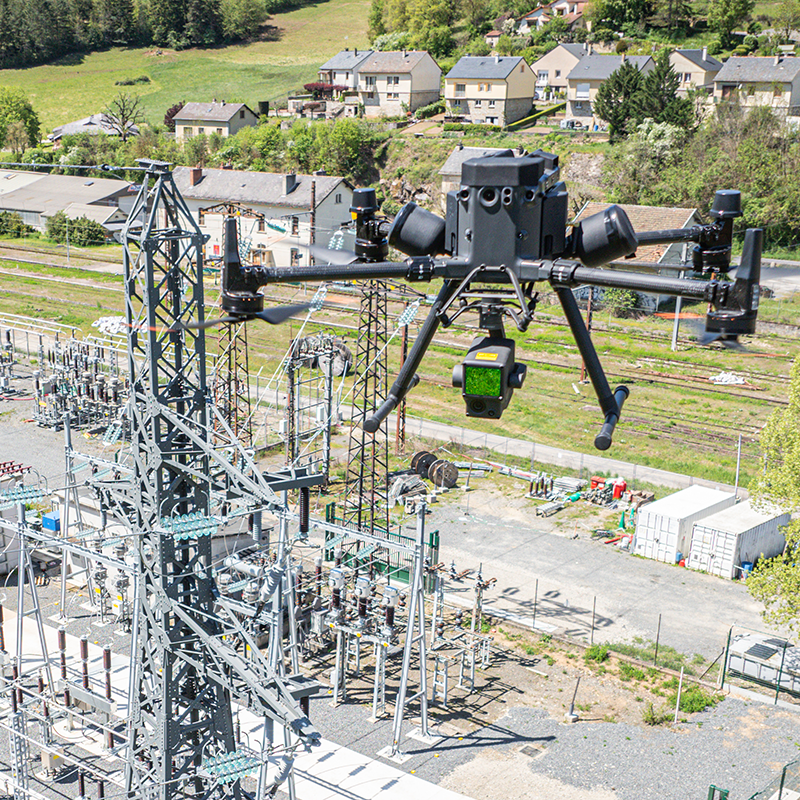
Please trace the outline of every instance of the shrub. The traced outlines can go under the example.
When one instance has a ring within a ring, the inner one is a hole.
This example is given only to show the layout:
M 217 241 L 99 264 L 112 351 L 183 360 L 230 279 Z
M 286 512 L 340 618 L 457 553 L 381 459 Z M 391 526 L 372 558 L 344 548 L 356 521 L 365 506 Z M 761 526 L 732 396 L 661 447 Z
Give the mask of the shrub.
M 485 124 L 455 123 L 445 123 L 442 129 L 446 132 L 466 132 L 472 134 L 485 134 L 503 131 L 501 126 Z
M 25 224 L 20 215 L 16 212 L 4 211 L 0 213 L 0 236 L 6 236 L 15 238 L 23 236 L 34 232 L 34 228 Z
M 666 708 L 656 709 L 651 701 L 642 710 L 642 718 L 644 723 L 648 725 L 655 726 L 662 725 L 669 721 L 671 717 L 670 713 Z
M 628 51 L 630 47 L 630 43 L 627 40 L 623 39 L 617 42 L 615 46 L 615 51 L 620 54 Z
M 616 317 L 624 317 L 630 314 L 635 308 L 637 304 L 637 298 L 635 293 L 628 290 L 616 288 L 606 288 L 603 293 L 603 307 Z
M 128 86 L 140 84 L 146 84 L 152 82 L 148 75 L 143 75 L 138 77 L 134 78 L 123 79 L 115 82 L 115 85 L 120 86 Z
M 700 686 L 695 684 L 690 684 L 683 687 L 680 699 L 680 711 L 686 713 L 696 713 L 717 705 L 721 701 L 722 696 L 709 693 Z M 668 702 L 674 706 L 677 701 L 677 691 L 669 697 Z
M 445 104 L 443 100 L 439 100 L 435 102 L 417 109 L 415 115 L 417 119 L 426 119 L 445 111 Z
M 106 232 L 102 225 L 83 216 L 74 220 L 69 220 L 63 211 L 59 211 L 54 215 L 47 218 L 46 227 L 47 237 L 53 241 L 60 243 L 66 242 L 68 237 L 70 243 L 77 246 L 98 245 L 104 244 L 106 240 Z
M 609 658 L 609 649 L 607 645 L 601 645 L 595 644 L 587 649 L 584 655 L 584 659 L 587 663 L 592 662 L 601 663 L 605 661 Z
M 717 39 L 710 41 L 707 47 L 707 53 L 710 55 L 717 55 L 722 52 L 722 46 L 721 42 Z
M 754 51 L 758 46 L 759 42 L 756 36 L 751 34 L 746 36 L 743 41 L 743 46 L 746 47 L 748 52 Z
M 626 662 L 621 662 L 619 665 L 619 671 L 621 680 L 625 681 L 632 680 L 640 681 L 645 679 L 645 674 L 644 670 Z

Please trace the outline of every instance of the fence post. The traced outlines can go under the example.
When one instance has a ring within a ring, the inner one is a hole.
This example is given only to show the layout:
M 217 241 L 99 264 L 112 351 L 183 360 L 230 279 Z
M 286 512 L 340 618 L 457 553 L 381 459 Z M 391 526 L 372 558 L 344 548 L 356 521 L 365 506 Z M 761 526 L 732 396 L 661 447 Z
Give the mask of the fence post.
M 677 695 L 676 706 L 674 718 L 674 724 L 677 723 L 680 707 L 680 702 L 682 690 L 682 685 L 684 674 L 684 667 L 682 664 L 680 673 L 678 690 Z
M 776 706 L 778 701 L 781 685 L 782 674 L 784 666 L 786 650 L 788 646 L 788 641 L 785 641 L 783 649 L 781 663 L 776 684 L 776 690 L 774 702 Z
M 728 634 L 727 641 L 725 649 L 725 654 L 724 659 L 720 673 L 720 680 L 719 687 L 721 691 L 724 687 L 724 682 L 726 674 L 728 662 L 729 651 L 732 632 L 732 625 Z
M 533 618 L 532 627 L 535 629 L 536 616 L 537 612 L 538 588 L 538 578 L 536 578 L 535 583 L 535 590 L 533 610 Z
M 590 645 L 593 645 L 593 639 L 595 627 L 596 598 L 594 595 L 593 600 L 592 617 L 591 626 L 590 641 Z
M 654 666 L 657 666 L 657 657 L 660 637 L 661 613 L 659 613 L 658 620 L 656 640 L 655 644 L 654 659 L 654 663 L 653 661 Z

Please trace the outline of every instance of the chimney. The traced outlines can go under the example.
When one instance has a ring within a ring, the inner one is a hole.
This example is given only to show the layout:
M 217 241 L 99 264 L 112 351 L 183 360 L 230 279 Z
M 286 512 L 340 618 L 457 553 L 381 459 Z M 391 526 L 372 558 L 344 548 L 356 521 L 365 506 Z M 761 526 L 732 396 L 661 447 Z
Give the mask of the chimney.
M 626 60 L 626 54 L 623 52 L 621 55 L 621 63 L 624 64 Z
M 707 47 L 703 47 L 702 50 L 702 59 L 705 63 L 708 57 Z
M 354 56 L 358 57 L 358 51 L 356 46 L 354 49 Z
M 293 192 L 297 185 L 297 178 L 295 173 L 288 173 L 284 176 L 285 178 L 285 187 L 284 196 L 287 196 Z
M 588 43 L 588 55 L 592 55 L 593 53 L 593 45 L 592 43 Z
M 500 60 L 500 58 L 499 56 L 495 56 L 495 63 L 498 64 L 499 64 Z
M 774 61 L 774 65 L 777 66 L 779 65 L 781 61 L 781 57 L 780 55 L 776 55 Z
M 203 176 L 203 169 L 199 166 L 195 166 L 190 169 L 190 186 L 196 186 L 201 180 Z

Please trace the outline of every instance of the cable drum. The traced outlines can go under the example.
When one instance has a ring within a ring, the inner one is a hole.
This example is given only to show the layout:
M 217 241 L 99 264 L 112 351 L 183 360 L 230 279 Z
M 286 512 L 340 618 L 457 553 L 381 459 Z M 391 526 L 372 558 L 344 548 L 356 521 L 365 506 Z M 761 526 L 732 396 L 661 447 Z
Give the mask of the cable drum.
M 428 474 L 429 479 L 438 487 L 450 489 L 455 487 L 457 483 L 459 475 L 459 470 L 453 463 L 446 460 L 441 459 L 436 461 L 429 467 Z

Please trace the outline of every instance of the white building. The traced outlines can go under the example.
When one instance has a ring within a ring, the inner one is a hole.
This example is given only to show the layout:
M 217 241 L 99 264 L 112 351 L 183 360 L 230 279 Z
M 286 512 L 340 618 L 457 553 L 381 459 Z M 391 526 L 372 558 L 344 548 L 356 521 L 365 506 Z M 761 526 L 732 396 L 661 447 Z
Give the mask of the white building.
M 735 504 L 735 494 L 694 485 L 640 508 L 636 524 L 633 549 L 635 554 L 673 564 L 688 556 L 694 523 Z
M 373 52 L 360 66 L 358 80 L 358 95 L 366 117 L 399 116 L 435 102 L 441 97 L 441 70 L 433 58 L 425 51 L 404 51 Z
M 742 563 L 753 565 L 760 558 L 770 558 L 781 554 L 785 546 L 785 538 L 782 529 L 790 520 L 790 514 L 753 509 L 749 500 L 718 512 L 695 523 L 692 537 L 687 566 L 727 578 L 742 578 Z
M 309 264 L 309 252 L 303 247 L 311 243 L 312 227 L 315 242 L 327 247 L 332 235 L 343 226 L 351 222 L 350 207 L 354 188 L 343 178 L 323 175 L 283 174 L 201 168 L 177 167 L 173 172 L 176 185 L 199 224 L 202 231 L 210 236 L 206 249 L 206 259 L 220 258 L 222 253 L 223 210 L 209 211 L 212 207 L 227 203 L 236 203 L 264 216 L 264 220 L 242 216 L 240 234 L 243 246 L 256 261 L 284 266 Z

